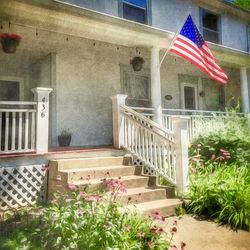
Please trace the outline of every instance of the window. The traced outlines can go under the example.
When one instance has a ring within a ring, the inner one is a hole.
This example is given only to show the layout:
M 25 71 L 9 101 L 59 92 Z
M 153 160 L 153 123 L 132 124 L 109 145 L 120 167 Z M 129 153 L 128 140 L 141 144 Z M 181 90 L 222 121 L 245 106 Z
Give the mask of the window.
M 126 19 L 141 23 L 146 24 L 150 24 L 150 20 L 149 5 L 149 0 L 120 0 L 120 16 Z
M 250 54 L 250 25 L 248 25 L 247 27 L 247 31 L 248 45 L 248 51 Z
M 19 92 L 20 86 L 19 88 L 19 83 L 18 81 L 14 81 L 0 80 L 0 101 L 19 101 Z
M 216 15 L 203 9 L 201 11 L 201 25 L 204 39 L 207 41 L 213 42 L 215 43 L 219 43 L 221 42 L 220 35 L 220 16 Z

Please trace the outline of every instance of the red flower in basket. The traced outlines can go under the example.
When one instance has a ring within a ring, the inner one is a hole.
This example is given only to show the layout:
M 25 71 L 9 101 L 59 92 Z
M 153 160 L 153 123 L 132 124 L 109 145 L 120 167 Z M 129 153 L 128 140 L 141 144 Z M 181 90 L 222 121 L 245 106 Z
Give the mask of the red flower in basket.
M 19 44 L 22 38 L 20 35 L 14 34 L 2 33 L 4 34 L 0 34 L 0 39 L 2 46 L 3 51 L 6 53 L 14 53 L 16 52 L 16 48 Z

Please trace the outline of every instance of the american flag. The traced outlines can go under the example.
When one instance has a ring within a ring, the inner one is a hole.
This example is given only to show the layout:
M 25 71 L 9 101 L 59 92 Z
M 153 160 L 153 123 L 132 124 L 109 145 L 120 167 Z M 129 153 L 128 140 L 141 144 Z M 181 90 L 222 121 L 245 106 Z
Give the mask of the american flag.
M 180 32 L 173 44 L 173 45 L 170 51 L 182 57 L 188 61 L 192 63 L 198 67 L 203 71 L 212 79 L 224 85 L 227 83 L 228 79 L 227 75 L 224 72 L 217 64 L 216 61 L 209 48 L 192 19 L 191 15 L 189 15 Z

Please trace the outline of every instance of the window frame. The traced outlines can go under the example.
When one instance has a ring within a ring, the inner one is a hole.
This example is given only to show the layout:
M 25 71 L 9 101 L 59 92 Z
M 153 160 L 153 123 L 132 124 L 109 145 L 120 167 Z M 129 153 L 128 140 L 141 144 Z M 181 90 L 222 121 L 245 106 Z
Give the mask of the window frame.
M 211 11 L 203 8 L 200 8 L 199 15 L 200 13 L 200 30 L 204 39 L 209 42 L 215 43 L 216 44 L 216 42 L 206 40 L 204 36 L 204 29 L 212 32 L 216 32 L 218 35 L 218 42 L 217 44 L 222 44 L 222 32 L 221 19 L 221 15 L 217 13 Z M 203 13 L 204 11 L 210 14 L 217 16 L 217 23 L 218 29 L 219 30 L 215 31 L 211 29 L 209 29 L 203 26 Z
M 250 52 L 250 24 L 248 24 L 246 25 L 247 37 L 247 50 L 249 54 Z
M 152 15 L 151 4 L 151 0 L 146 0 L 146 23 L 143 23 L 137 22 L 138 23 L 146 25 L 152 25 Z M 127 1 L 125 0 L 118 0 L 118 13 L 119 17 L 124 18 L 125 20 L 129 20 L 132 21 L 134 20 L 126 19 L 123 17 L 123 2 Z M 132 4 L 130 5 L 133 6 L 137 8 L 139 8 L 141 7 L 137 6 L 136 6 Z M 141 8 L 141 9 L 145 9 L 143 8 Z M 128 2 L 127 4 L 129 5 Z M 135 22 L 137 21 L 133 21 Z
M 21 101 L 24 100 L 24 78 L 20 77 L 5 76 L 1 75 L 0 76 L 0 81 L 11 82 L 18 82 L 19 84 L 19 100 L 17 101 Z

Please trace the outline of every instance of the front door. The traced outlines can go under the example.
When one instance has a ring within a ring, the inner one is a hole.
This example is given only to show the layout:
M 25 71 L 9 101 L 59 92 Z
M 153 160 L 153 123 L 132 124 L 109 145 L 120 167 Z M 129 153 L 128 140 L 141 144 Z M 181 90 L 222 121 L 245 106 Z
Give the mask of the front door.
M 182 109 L 192 110 L 196 110 L 198 108 L 197 101 L 197 86 L 196 84 L 186 83 L 182 83 L 181 86 L 181 105 Z

